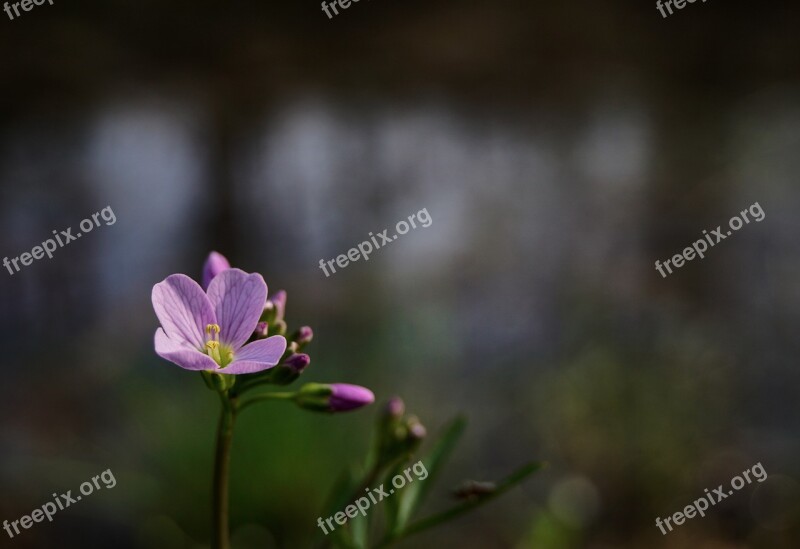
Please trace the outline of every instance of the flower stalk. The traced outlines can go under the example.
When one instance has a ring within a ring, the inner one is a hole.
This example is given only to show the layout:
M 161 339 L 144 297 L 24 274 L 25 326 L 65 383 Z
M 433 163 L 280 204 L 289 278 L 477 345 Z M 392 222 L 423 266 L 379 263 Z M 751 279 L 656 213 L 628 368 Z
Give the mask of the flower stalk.
M 231 450 L 236 413 L 236 401 L 230 398 L 227 391 L 220 391 L 222 406 L 217 434 L 214 473 L 213 496 L 213 549 L 230 549 L 229 530 L 229 478 Z
M 296 392 L 273 392 L 271 393 L 264 393 L 256 395 L 244 400 L 238 405 L 237 410 L 239 411 L 243 410 L 253 404 L 267 400 L 276 399 L 291 399 L 295 398 Z

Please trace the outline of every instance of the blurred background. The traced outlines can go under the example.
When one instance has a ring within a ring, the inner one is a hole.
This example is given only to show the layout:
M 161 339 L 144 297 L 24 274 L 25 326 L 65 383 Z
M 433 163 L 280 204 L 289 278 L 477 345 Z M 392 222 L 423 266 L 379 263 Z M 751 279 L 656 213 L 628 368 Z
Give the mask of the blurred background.
M 528 460 L 544 459 L 551 465 L 503 498 L 448 526 L 413 538 L 398 547 L 531 548 L 796 548 L 800 539 L 798 371 L 800 154 L 800 8 L 789 2 L 696 2 L 664 20 L 652 2 L 562 2 L 363 0 L 329 20 L 317 2 L 97 1 L 46 3 L 0 25 L 0 182 L 0 255 L 14 258 L 108 205 L 118 219 L 12 275 L 0 272 L 0 337 L 6 358 L 0 389 L 0 520 L 14 520 L 109 468 L 118 482 L 10 540 L 0 531 L 1 547 L 207 548 L 210 531 L 210 483 L 218 401 L 199 378 L 155 356 L 151 339 L 158 324 L 150 303 L 151 286 L 176 271 L 198 278 L 207 252 L 218 249 L 244 270 L 262 272 L 271 290 L 287 289 L 289 328 L 308 323 L 316 332 L 306 379 L 371 386 L 380 404 L 349 415 L 323 416 L 272 402 L 241 416 L 234 441 L 231 486 L 234 547 L 310 548 L 323 540 L 316 523 L 329 487 L 344 468 L 361 462 L 381 403 L 398 394 L 434 435 L 458 412 L 469 418 L 467 434 L 426 509 L 430 513 L 449 505 L 448 489 L 464 479 L 496 480 Z M 760 461 L 770 478 L 747 487 L 663 537 L 654 519 L 668 516 Z M 767 214 L 665 279 L 653 268 L 757 201 Z M 317 266 L 425 207 L 434 221 L 327 278 Z

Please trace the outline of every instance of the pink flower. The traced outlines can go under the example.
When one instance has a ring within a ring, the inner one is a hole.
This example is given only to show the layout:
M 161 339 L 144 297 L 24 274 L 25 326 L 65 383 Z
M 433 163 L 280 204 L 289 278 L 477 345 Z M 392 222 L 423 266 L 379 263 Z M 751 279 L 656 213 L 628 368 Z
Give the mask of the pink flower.
M 250 374 L 271 368 L 278 363 L 286 348 L 286 339 L 281 336 L 274 336 L 245 344 L 253 333 L 263 310 L 267 295 L 267 286 L 261 275 L 246 273 L 238 269 L 225 268 L 215 274 L 209 283 L 206 292 L 192 279 L 182 274 L 174 274 L 154 286 L 152 294 L 153 307 L 162 327 L 155 332 L 155 350 L 158 355 L 187 370 L 206 370 L 229 374 Z M 221 266 L 221 262 L 211 254 L 207 266 L 214 260 L 215 265 L 204 270 L 204 279 L 207 270 L 211 272 Z

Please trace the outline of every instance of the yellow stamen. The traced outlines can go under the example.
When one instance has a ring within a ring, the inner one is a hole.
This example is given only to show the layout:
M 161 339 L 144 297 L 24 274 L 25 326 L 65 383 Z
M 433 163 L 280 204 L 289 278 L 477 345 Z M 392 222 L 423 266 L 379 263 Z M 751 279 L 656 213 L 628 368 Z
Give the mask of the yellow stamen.
M 205 345 L 208 350 L 208 354 L 217 364 L 221 364 L 219 348 L 220 345 L 218 341 L 208 341 Z
M 219 334 L 221 330 L 219 325 L 217 324 L 208 324 L 206 327 L 206 333 L 210 335 L 213 331 L 214 334 Z

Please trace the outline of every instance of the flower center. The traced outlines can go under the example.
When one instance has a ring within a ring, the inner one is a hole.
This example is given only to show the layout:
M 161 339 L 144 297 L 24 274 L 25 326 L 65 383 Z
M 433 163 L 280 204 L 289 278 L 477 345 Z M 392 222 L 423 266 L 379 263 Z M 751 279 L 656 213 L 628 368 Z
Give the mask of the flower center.
M 220 327 L 216 324 L 210 324 L 206 326 L 207 340 L 205 344 L 205 352 L 218 364 L 220 369 L 224 368 L 232 362 L 234 357 L 233 351 L 230 347 L 220 344 L 219 339 Z

